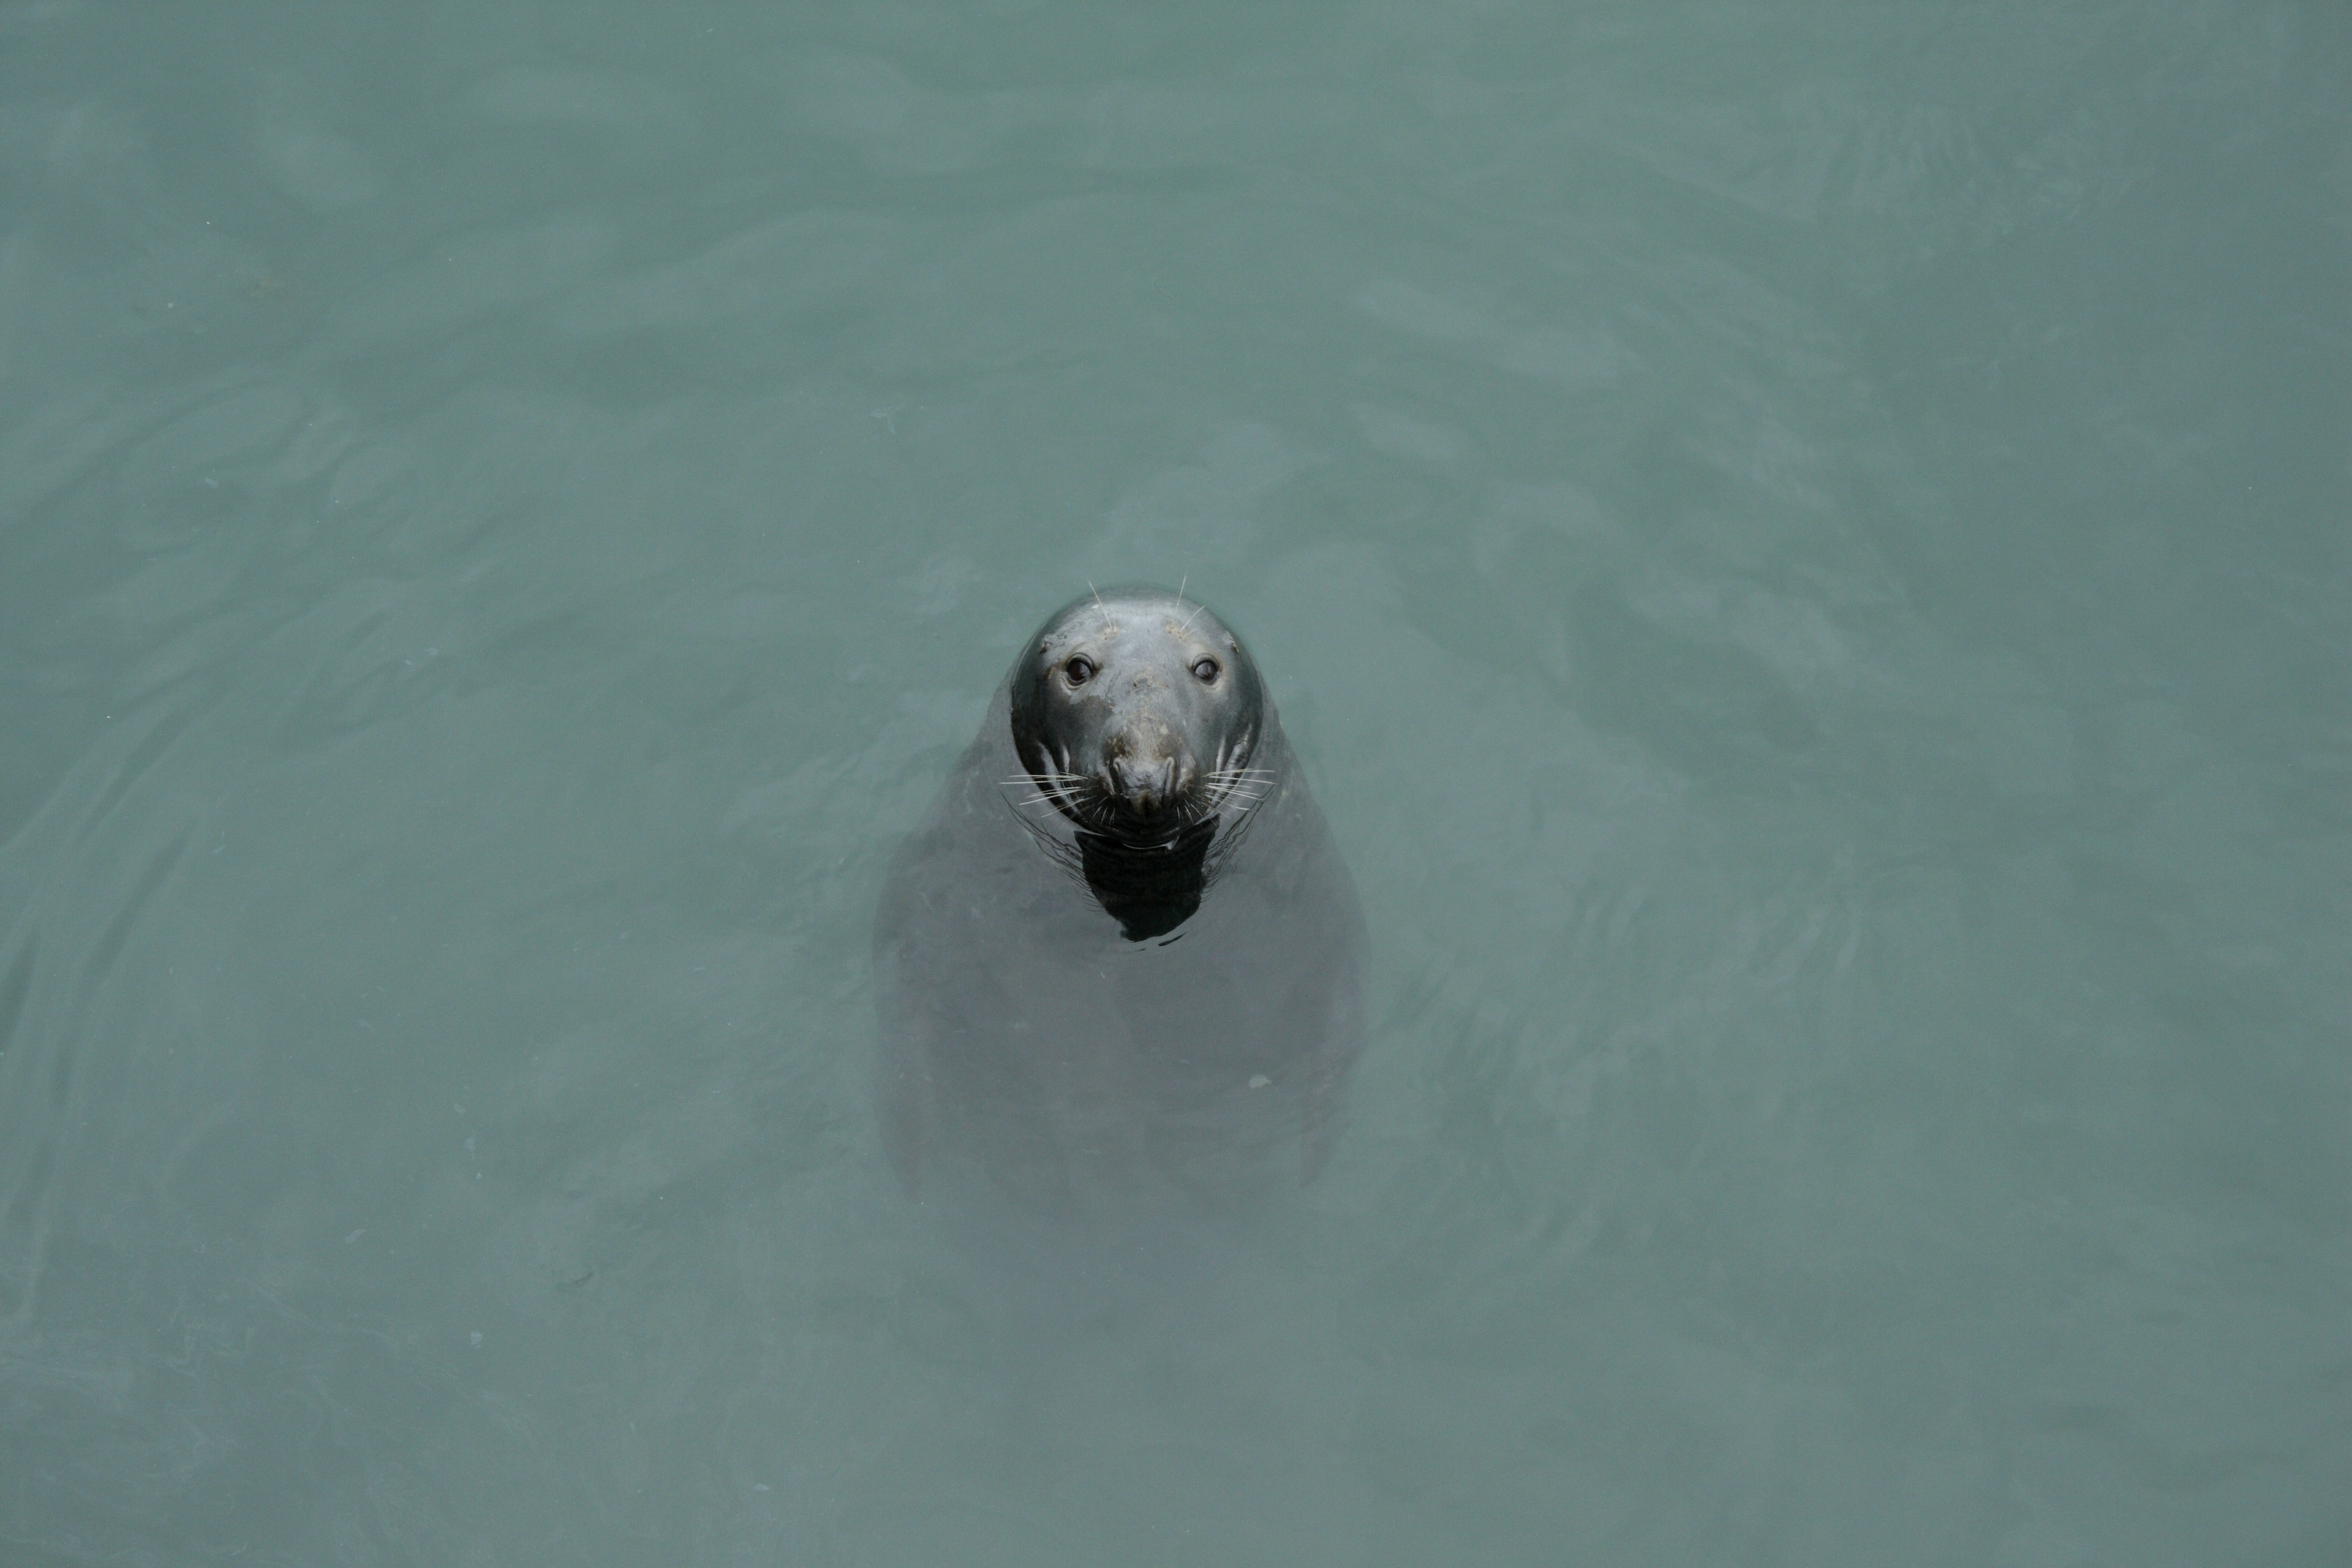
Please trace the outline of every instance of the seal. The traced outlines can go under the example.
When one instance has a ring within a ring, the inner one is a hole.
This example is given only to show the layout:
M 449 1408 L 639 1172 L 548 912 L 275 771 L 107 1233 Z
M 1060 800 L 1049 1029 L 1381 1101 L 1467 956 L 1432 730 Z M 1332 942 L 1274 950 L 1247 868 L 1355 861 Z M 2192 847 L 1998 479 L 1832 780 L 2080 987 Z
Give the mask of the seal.
M 1151 587 L 1081 596 L 1051 616 L 1020 652 L 928 818 L 897 852 L 877 910 L 875 941 L 884 1143 L 909 1191 L 948 1161 L 969 1161 L 1014 1199 L 1062 1212 L 1097 1194 L 1163 1186 L 1217 1200 L 1260 1189 L 1282 1146 L 1297 1140 L 1299 1181 L 1312 1180 L 1331 1153 L 1343 1081 L 1360 1048 L 1362 921 L 1351 881 L 1294 757 L 1256 666 L 1233 630 L 1199 603 Z

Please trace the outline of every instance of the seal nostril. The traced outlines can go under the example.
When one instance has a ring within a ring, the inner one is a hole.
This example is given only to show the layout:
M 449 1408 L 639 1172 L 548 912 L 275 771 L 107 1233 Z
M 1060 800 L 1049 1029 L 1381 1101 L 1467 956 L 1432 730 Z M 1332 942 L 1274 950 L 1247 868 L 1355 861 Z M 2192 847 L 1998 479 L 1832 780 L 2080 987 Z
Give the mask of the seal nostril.
M 1173 799 L 1181 769 L 1176 759 L 1164 756 L 1142 762 L 1120 754 L 1107 761 L 1106 772 L 1112 794 L 1129 809 L 1142 816 L 1155 815 Z

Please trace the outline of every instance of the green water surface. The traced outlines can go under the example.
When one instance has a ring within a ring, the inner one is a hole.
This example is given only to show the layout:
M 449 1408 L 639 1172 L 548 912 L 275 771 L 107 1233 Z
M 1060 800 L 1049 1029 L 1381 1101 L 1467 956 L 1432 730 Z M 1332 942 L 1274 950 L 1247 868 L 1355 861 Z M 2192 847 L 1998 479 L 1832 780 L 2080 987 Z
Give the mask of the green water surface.
M 621 4 L 578 0 L 0 0 L 0 1565 L 1535 1564 L 2201 1568 L 2345 1563 L 2352 1533 L 2351 770 L 2352 13 L 2340 4 L 1543 4 L 1538 0 Z M 1090 580 L 1183 581 L 1250 638 L 1364 898 L 1371 1030 L 1336 1159 L 1318 1184 L 1243 1220 L 1139 1237 L 1131 1267 L 946 1222 L 898 1192 L 875 1134 L 869 929 L 880 880 L 1029 626 Z

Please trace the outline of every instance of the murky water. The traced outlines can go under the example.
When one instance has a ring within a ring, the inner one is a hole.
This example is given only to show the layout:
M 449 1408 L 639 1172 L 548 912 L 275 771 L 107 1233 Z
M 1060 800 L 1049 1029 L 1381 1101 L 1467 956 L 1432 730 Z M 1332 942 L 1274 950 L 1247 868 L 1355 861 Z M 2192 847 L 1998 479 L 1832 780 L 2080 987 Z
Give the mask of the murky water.
M 2352 1535 L 2352 1158 L 2347 1158 L 2347 258 L 2352 32 L 2339 5 L 0 5 L 0 1559 L 15 1563 L 2100 1564 L 2326 1563 Z M 1250 638 L 1360 890 L 1370 929 L 1370 1042 L 1322 1180 L 1241 1219 L 1174 1215 L 1144 1253 L 1099 1269 L 1048 1232 L 950 1220 L 898 1192 L 874 1129 L 870 925 L 885 865 L 971 734 L 1018 639 L 1087 580 L 1184 580 Z

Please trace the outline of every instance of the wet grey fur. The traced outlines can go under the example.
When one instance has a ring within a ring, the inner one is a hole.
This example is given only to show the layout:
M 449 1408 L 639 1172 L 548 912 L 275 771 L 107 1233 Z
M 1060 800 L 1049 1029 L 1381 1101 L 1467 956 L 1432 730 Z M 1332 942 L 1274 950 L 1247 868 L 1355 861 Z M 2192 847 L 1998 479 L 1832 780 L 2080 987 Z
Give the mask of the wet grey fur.
M 1351 882 L 1240 640 L 1198 605 L 1153 588 L 1081 597 L 1055 616 L 1024 647 L 926 822 L 898 852 L 875 929 L 883 1133 L 892 1162 L 910 1191 L 982 1176 L 1023 1204 L 1059 1214 L 1108 1195 L 1159 1190 L 1229 1200 L 1282 1179 L 1310 1181 L 1331 1152 L 1343 1079 L 1360 1048 L 1362 924 Z M 1202 783 L 1142 828 L 1109 822 L 1135 763 L 1129 736 L 1199 690 L 1170 690 L 1184 668 L 1134 673 L 1117 666 L 1122 689 L 1087 706 L 1085 722 L 1113 726 L 1095 796 L 1038 780 L 1058 771 L 1028 731 L 1017 747 L 1014 719 L 1047 676 L 1066 705 L 1096 694 L 1066 689 L 1065 658 L 1125 629 L 1128 648 L 1213 645 L 1242 700 L 1192 725 L 1192 767 L 1147 757 L 1160 778 L 1212 775 L 1227 745 L 1247 744 L 1223 791 Z M 1075 814 L 1137 840 L 1210 834 L 1192 911 L 1170 930 L 1114 918 L 1093 886 Z

